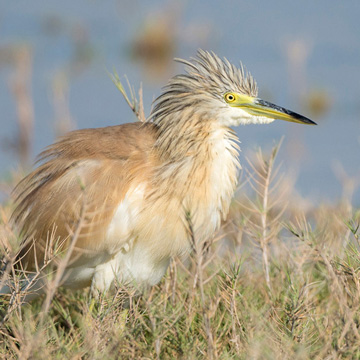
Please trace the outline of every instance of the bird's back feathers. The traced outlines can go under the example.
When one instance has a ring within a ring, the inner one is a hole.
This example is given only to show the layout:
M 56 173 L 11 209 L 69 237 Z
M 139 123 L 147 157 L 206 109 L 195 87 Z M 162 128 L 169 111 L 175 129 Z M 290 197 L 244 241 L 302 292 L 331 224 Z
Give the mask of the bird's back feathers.
M 117 206 L 124 197 L 131 183 L 135 181 L 142 182 L 143 178 L 139 174 L 145 175 L 151 149 L 156 138 L 156 127 L 149 123 L 130 123 L 112 127 L 80 130 L 69 133 L 40 154 L 39 161 L 43 163 L 19 183 L 15 190 L 17 205 L 13 213 L 12 219 L 17 226 L 26 246 L 22 247 L 19 257 L 27 269 L 34 270 L 35 266 L 41 266 L 46 258 L 45 249 L 48 249 L 47 243 L 51 238 L 54 243 L 58 240 L 59 250 L 66 250 L 76 227 L 81 225 L 81 230 L 76 241 L 73 259 L 82 254 L 102 251 L 104 245 L 101 241 L 105 236 L 106 230 Z

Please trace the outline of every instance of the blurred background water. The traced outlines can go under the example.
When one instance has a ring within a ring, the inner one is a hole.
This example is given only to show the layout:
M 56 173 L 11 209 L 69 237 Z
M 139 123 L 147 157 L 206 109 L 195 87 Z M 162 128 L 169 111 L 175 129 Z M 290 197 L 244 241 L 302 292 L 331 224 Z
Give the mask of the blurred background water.
M 113 125 L 135 120 L 133 115 L 107 74 L 115 68 L 120 75 L 125 74 L 136 90 L 143 83 L 145 111 L 149 114 L 152 102 L 171 75 L 182 71 L 182 66 L 173 62 L 174 57 L 188 58 L 195 55 L 198 48 L 211 50 L 235 63 L 241 60 L 258 82 L 261 97 L 309 117 L 318 123 L 318 127 L 304 126 L 277 121 L 269 125 L 241 127 L 237 129 L 244 150 L 241 155 L 242 163 L 246 166 L 245 158 L 260 146 L 266 151 L 284 136 L 280 157 L 284 170 L 296 176 L 296 189 L 303 196 L 314 202 L 339 200 L 346 192 L 349 197 L 360 182 L 359 152 L 360 143 L 360 5 L 358 1 L 343 2 L 326 0 L 293 2 L 282 0 L 273 2 L 263 1 L 216 0 L 200 1 L 176 1 L 64 0 L 60 1 L 38 0 L 0 1 L 0 177 L 5 178 L 21 164 L 28 167 L 40 150 L 54 141 L 55 137 L 71 129 Z M 360 192 L 354 191 L 354 203 L 359 206 Z

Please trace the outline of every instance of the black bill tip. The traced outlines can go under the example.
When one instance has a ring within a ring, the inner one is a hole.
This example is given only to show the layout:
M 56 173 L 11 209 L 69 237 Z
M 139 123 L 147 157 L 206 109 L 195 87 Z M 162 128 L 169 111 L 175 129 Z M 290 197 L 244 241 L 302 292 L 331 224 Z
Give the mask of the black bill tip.
M 310 119 L 304 116 L 287 109 L 272 103 L 259 99 L 257 99 L 256 104 L 257 104 L 265 108 L 270 109 L 274 111 L 273 115 L 275 119 L 277 113 L 279 119 L 285 120 L 293 122 L 311 125 L 317 125 L 317 123 L 316 123 Z

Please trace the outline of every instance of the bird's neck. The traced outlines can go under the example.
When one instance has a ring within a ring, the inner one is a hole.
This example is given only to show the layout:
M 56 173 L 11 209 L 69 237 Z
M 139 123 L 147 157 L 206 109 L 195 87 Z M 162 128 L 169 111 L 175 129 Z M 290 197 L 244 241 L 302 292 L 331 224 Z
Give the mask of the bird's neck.
M 158 121 L 154 121 L 158 128 L 158 137 L 155 146 L 156 151 L 162 161 L 170 161 L 174 162 L 181 161 L 190 157 L 195 160 L 205 155 L 210 162 L 213 148 L 219 142 L 228 140 L 233 148 L 238 149 L 238 140 L 234 132 L 229 128 L 220 124 L 216 119 L 207 117 L 192 110 L 184 110 L 170 114 Z M 233 156 L 238 156 L 236 151 Z
M 231 129 L 220 124 L 216 119 L 204 118 L 199 115 L 190 112 L 162 121 L 159 125 L 159 135 L 155 145 L 155 150 L 160 158 L 160 166 L 156 177 L 169 197 L 176 197 L 182 201 L 182 206 L 190 213 L 194 214 L 195 225 L 207 236 L 219 227 L 221 218 L 227 215 L 231 200 L 237 183 L 238 155 L 239 146 L 237 137 Z M 210 221 L 214 224 L 203 231 L 200 228 Z M 179 117 L 184 121 L 176 121 Z

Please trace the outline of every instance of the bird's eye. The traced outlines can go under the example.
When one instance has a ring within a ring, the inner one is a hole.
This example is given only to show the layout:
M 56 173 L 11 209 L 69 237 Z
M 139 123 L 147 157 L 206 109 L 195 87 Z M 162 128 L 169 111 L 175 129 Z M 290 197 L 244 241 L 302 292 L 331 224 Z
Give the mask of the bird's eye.
M 231 93 L 227 93 L 226 95 L 225 93 L 225 98 L 226 102 L 230 103 L 235 101 L 235 95 Z

